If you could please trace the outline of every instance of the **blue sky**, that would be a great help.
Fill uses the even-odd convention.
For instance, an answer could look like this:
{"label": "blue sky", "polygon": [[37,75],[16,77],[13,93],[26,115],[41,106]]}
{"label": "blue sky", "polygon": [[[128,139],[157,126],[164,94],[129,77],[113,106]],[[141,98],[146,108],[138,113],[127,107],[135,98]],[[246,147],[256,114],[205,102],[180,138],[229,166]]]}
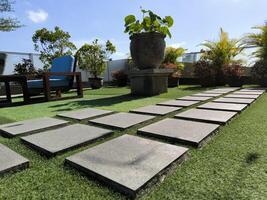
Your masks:
{"label": "blue sky", "polygon": [[35,30],[45,27],[51,29],[56,26],[60,26],[64,30],[69,32],[72,36],[71,40],[79,47],[85,42],[89,42],[96,38],[102,41],[109,39],[117,46],[117,52],[114,58],[119,58],[124,57],[129,51],[129,42],[128,35],[124,33],[124,17],[129,14],[134,14],[141,17],[139,9],[141,5],[144,9],[151,9],[161,16],[170,15],[174,18],[175,22],[174,26],[171,30],[173,36],[172,39],[167,39],[167,44],[174,46],[181,46],[188,49],[188,52],[197,51],[201,48],[198,44],[207,39],[212,40],[217,38],[220,26],[229,33],[231,37],[239,37],[251,31],[252,26],[263,24],[267,17],[267,0],[17,0],[14,7],[16,12],[11,14],[15,16],[26,26],[16,31],[7,33],[0,32],[0,51],[34,52],[33,46],[31,38]]}

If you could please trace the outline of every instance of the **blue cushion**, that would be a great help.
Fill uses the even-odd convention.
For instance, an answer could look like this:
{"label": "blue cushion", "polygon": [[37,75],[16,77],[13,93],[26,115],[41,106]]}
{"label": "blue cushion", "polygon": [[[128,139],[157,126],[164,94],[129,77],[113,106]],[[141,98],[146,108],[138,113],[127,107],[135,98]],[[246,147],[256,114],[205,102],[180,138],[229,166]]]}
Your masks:
{"label": "blue cushion", "polygon": [[[68,80],[54,79],[49,79],[50,87],[67,87],[69,86],[69,82]],[[29,80],[28,82],[27,80],[28,88],[33,89],[42,89],[43,87],[43,80]]]}
{"label": "blue cushion", "polygon": [[[50,71],[51,72],[73,72],[75,59],[73,56],[71,56],[67,55],[69,56],[64,56],[53,59],[52,64]],[[53,79],[68,80],[72,77],[62,76],[52,76],[49,78]]]}

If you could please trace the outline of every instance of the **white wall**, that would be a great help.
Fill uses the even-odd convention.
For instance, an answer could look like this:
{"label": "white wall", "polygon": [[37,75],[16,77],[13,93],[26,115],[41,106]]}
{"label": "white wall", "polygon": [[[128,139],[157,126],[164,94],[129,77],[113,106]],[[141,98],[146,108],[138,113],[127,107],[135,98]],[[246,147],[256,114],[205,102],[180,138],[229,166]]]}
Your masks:
{"label": "white wall", "polygon": [[107,68],[106,73],[105,71],[103,78],[104,76],[104,82],[107,82],[112,81],[112,72],[119,70],[127,70],[126,68],[128,60],[129,59],[123,59],[119,60],[115,60],[109,61],[107,63]]}

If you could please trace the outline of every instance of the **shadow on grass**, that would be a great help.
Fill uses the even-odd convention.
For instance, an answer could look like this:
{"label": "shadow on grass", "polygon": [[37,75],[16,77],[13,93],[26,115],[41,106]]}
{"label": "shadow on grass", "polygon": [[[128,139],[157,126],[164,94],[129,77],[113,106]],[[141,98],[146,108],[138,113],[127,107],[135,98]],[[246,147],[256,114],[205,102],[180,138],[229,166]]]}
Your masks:
{"label": "shadow on grass", "polygon": [[183,88],[178,88],[181,90],[187,91],[188,90],[194,91],[197,90],[203,90],[207,88],[203,87],[199,86],[201,85],[194,85],[196,86],[192,86]]}
{"label": "shadow on grass", "polygon": [[12,120],[8,118],[0,116],[0,125],[3,124],[5,124],[15,122],[15,120]]}
{"label": "shadow on grass", "polygon": [[[69,111],[73,109],[79,108],[90,107],[97,107],[110,106],[124,102],[129,101],[137,100],[138,99],[143,99],[147,97],[136,96],[130,95],[132,94],[128,94],[126,95],[114,96],[110,97],[97,99],[89,100],[82,100],[66,102],[62,104],[60,104],[54,105],[49,107],[57,109],[52,112],[66,111]],[[68,108],[60,108],[62,107],[70,107]]]}
{"label": "shadow on grass", "polygon": [[256,162],[257,159],[259,159],[260,155],[259,153],[249,153],[246,157],[246,163],[249,164],[254,164],[252,163]]}

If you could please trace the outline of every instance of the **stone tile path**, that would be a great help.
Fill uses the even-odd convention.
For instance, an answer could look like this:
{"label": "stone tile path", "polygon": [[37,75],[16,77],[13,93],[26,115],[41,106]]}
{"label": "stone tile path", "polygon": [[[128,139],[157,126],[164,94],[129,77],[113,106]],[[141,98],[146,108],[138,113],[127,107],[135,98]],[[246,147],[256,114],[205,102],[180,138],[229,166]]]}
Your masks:
{"label": "stone tile path", "polygon": [[103,110],[91,108],[87,108],[85,109],[72,111],[59,114],[57,116],[68,118],[76,120],[85,120],[87,119],[96,117],[109,114],[113,112],[111,111]]}
{"label": "stone tile path", "polygon": [[153,116],[144,115],[132,113],[117,113],[115,114],[114,114],[106,116],[91,120],[89,120],[89,122],[100,125],[109,126],[115,128],[124,129],[129,128],[133,126],[152,119],[155,117]]}
{"label": "stone tile path", "polygon": [[94,177],[99,180],[104,182],[115,189],[130,196],[134,197],[140,189],[143,189],[150,180],[158,174],[163,171],[171,164],[183,158],[188,150],[187,148],[175,146],[130,135],[125,135],[117,138],[94,147],[74,155],[67,158],[65,162],[69,165]]}
{"label": "stone tile path", "polygon": [[106,137],[112,133],[112,131],[105,129],[100,128],[86,125],[79,124],[75,124],[69,126],[36,134],[24,137],[21,138],[23,142],[35,149],[39,151],[47,156],[54,156],[59,153],[61,153],[74,148],[93,142],[100,138]]}
{"label": "stone tile path", "polygon": [[200,147],[207,137],[210,135],[220,127],[218,126],[220,125],[207,123],[190,121],[186,120],[174,119],[165,119],[160,121],[153,124],[147,126],[138,130],[139,135],[140,134],[145,135],[162,139],[171,141],[172,142],[179,142],[192,145],[198,147]]}
{"label": "stone tile path", "polygon": [[23,157],[7,147],[1,144],[0,145],[0,175],[2,175],[5,173],[16,170],[21,170],[26,168],[29,167],[29,160]]}
{"label": "stone tile path", "polygon": [[[178,99],[164,102],[158,104],[135,109],[131,111],[136,113],[117,113],[113,114],[109,111],[100,110],[91,108],[59,114],[58,116],[78,120],[90,119],[89,122],[98,125],[122,129],[126,129],[155,118],[155,116],[148,115],[160,115],[162,116],[189,106],[195,106],[202,101],[214,100],[210,102],[201,105],[196,108],[191,109],[178,114],[172,119],[169,118],[153,123],[138,130],[138,134],[194,146],[199,147],[206,143],[210,137],[214,134],[221,124],[225,124],[254,101],[254,100],[266,90],[244,89],[236,91],[239,88],[218,88]],[[183,159],[189,149],[186,148],[159,142],[135,136],[124,135],[106,142],[66,158],[66,164],[67,164],[100,180],[117,190],[133,197],[151,181],[151,179],[160,174],[173,163],[183,160]],[[0,127],[0,132],[9,136],[14,136],[24,134],[37,133],[33,135],[22,137],[22,141],[31,147],[49,156],[52,156],[57,154],[88,143],[91,143],[102,137],[109,136],[112,132],[109,130],[93,126],[78,124],[71,125],[59,128],[59,126],[67,125],[67,121],[60,120],[53,118],[42,118],[40,119],[30,120],[2,125]],[[24,168],[28,166],[29,161],[0,144],[0,174],[11,169]],[[215,100],[214,97],[222,97]]]}
{"label": "stone tile path", "polygon": [[222,111],[216,110],[197,109],[191,109],[184,112],[180,113],[174,116],[177,118],[192,120],[200,121],[217,123],[221,124],[225,124],[226,123],[234,117],[237,113],[237,112]]}
{"label": "stone tile path", "polygon": [[69,122],[63,120],[59,120],[59,119],[44,117],[46,118],[30,119],[32,120],[20,121],[18,122],[5,124],[0,126],[0,133],[8,137],[14,137],[18,135],[29,134],[39,131],[46,130],[44,129],[54,128],[68,124]]}
{"label": "stone tile path", "polygon": [[130,112],[142,114],[161,115],[162,116],[173,112],[182,109],[182,107],[178,107],[164,106],[152,105],[150,106],[143,107],[136,109],[130,111]]}

